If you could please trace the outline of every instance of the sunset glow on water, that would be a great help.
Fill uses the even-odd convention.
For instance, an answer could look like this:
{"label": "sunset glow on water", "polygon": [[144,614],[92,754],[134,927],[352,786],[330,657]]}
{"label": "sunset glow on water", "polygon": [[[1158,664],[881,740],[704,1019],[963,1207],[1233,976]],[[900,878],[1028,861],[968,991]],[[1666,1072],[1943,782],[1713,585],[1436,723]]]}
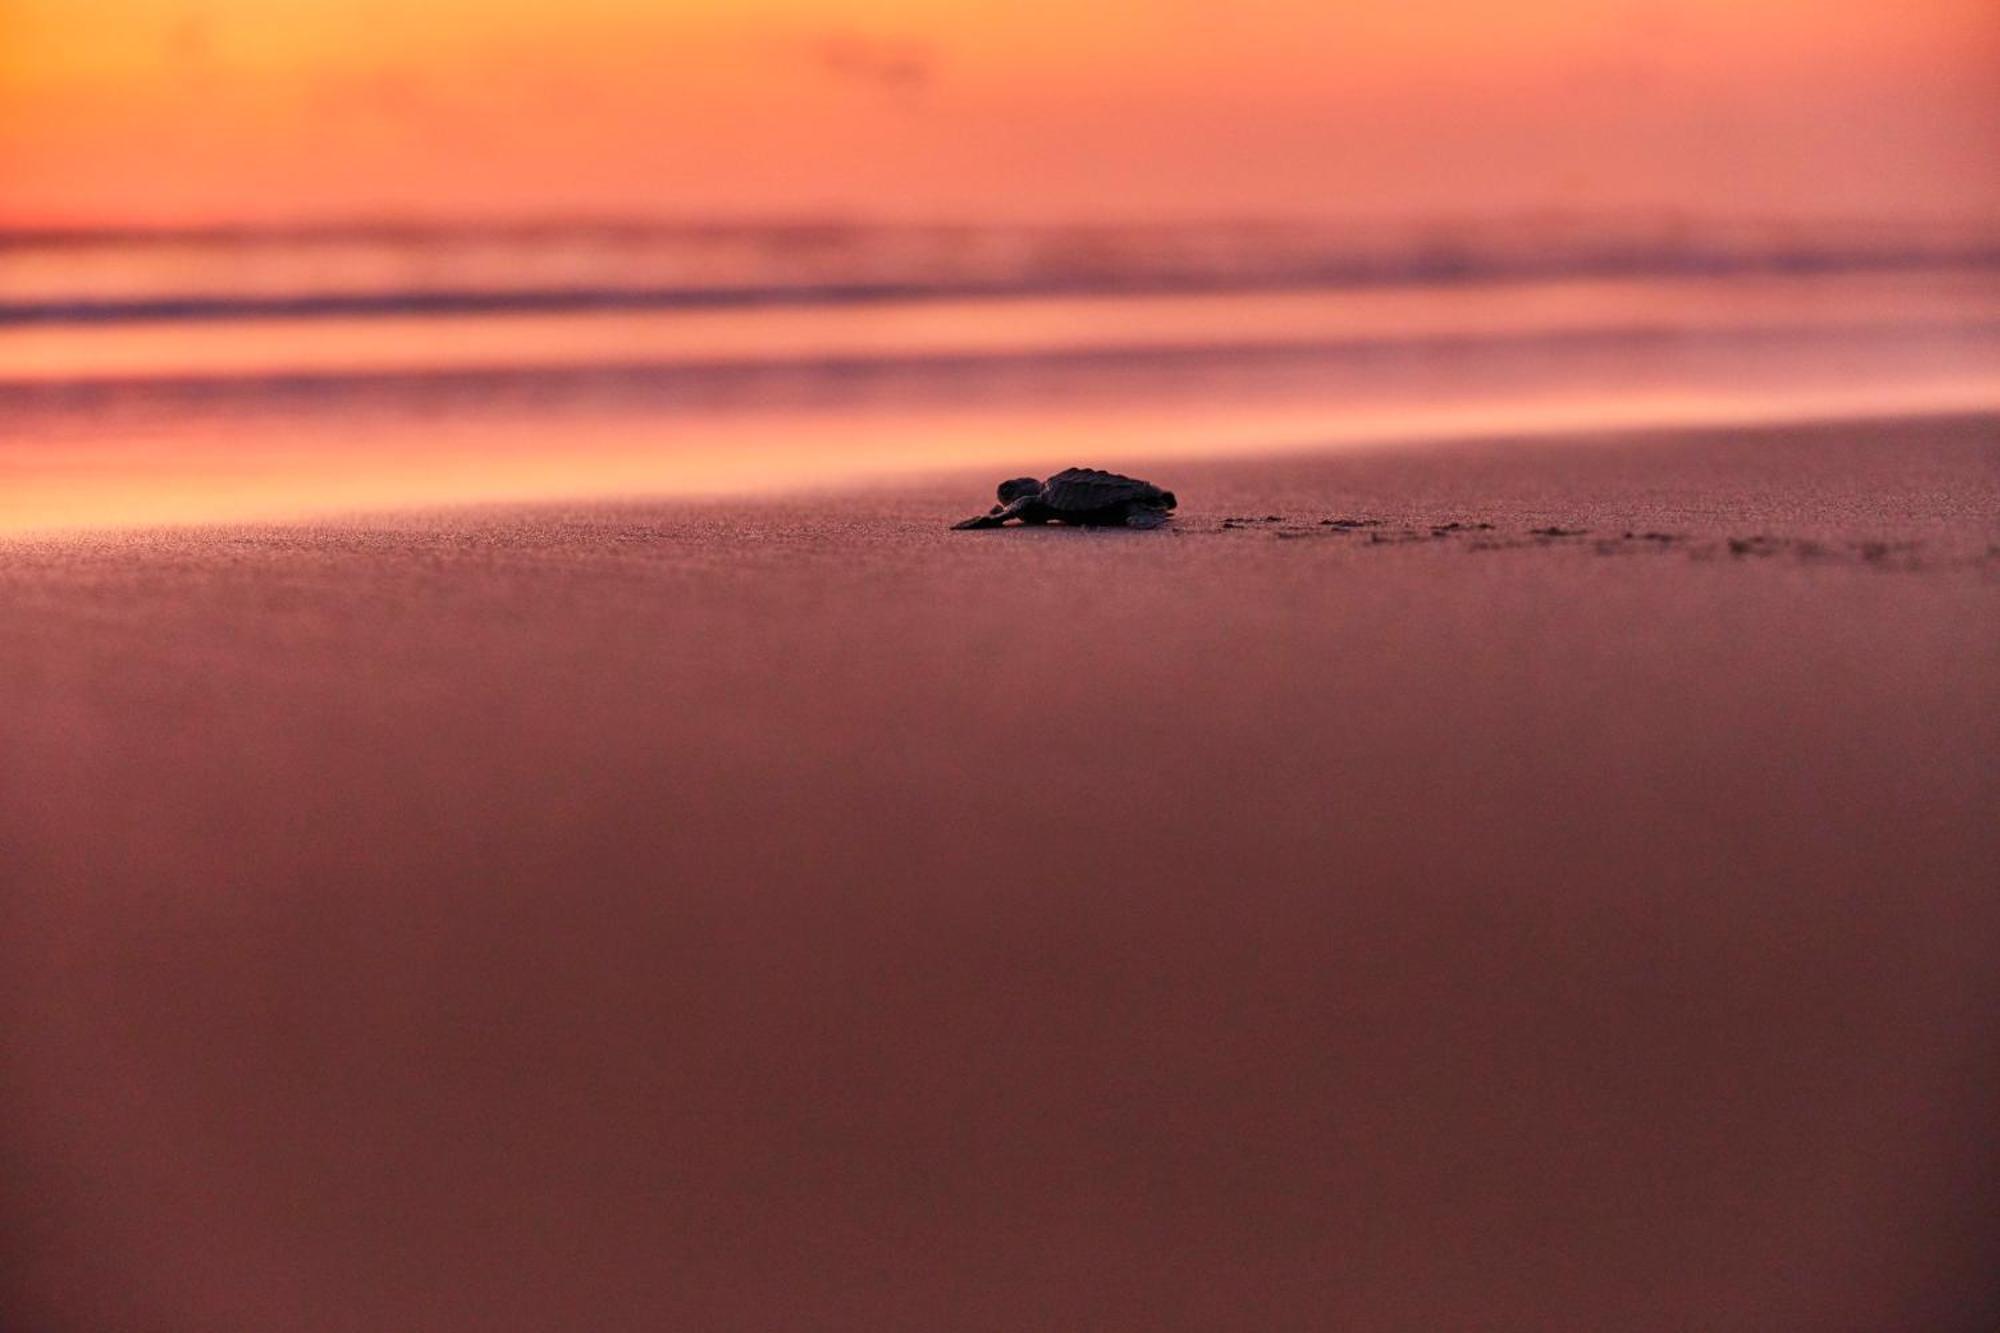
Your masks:
{"label": "sunset glow on water", "polygon": [[1048,469],[1082,457],[1121,462],[1463,438],[1981,410],[2000,403],[2000,270],[1960,238],[1942,252],[1804,252],[1821,271],[1800,272],[1793,251],[1538,252],[1510,233],[1461,250],[1448,279],[1430,256],[1323,248],[1247,273],[1213,234],[1183,238],[1175,268],[1127,239],[1028,270],[985,247],[865,233],[805,268],[772,236],[763,267],[739,253],[727,283],[690,284],[653,249],[649,281],[635,283],[630,245],[592,254],[590,237],[526,246],[531,286],[465,236],[404,255],[403,288],[327,262],[327,243],[263,241],[254,259],[214,241],[169,263],[143,242],[20,247],[0,261],[0,411],[15,427],[0,444],[0,530],[266,518],[490,501],[764,492],[1028,460]]}

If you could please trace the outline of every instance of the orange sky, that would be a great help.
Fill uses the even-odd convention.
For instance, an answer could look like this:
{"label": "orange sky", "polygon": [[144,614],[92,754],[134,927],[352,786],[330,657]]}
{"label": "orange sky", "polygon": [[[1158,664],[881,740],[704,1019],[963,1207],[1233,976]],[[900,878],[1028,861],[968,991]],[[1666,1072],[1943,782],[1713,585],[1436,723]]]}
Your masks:
{"label": "orange sky", "polygon": [[1482,215],[1538,209],[1679,209],[1704,215],[1992,215],[2000,204],[2000,7],[1978,0],[1049,0],[0,0],[0,223],[215,222],[322,218],[830,213],[921,218],[1128,218],[1167,214]]}

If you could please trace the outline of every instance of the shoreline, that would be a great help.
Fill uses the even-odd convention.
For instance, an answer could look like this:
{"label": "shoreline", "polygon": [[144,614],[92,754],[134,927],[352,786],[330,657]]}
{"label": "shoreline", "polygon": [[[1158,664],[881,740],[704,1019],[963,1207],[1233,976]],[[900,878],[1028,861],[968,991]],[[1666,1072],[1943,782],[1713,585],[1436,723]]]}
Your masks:
{"label": "shoreline", "polygon": [[[1268,442],[1225,453],[1199,447],[1149,454],[1129,439],[1086,461],[1139,475],[1174,469],[1217,477],[1313,461],[1546,447],[1604,449],[1665,447],[1677,442],[1708,443],[1722,437],[1784,438],[1801,432],[1835,438],[1848,431],[1934,428],[1953,432],[1991,427],[2000,438],[2000,403],[1944,402],[1929,408],[1885,407],[1875,411],[1802,409],[1797,413],[1740,414],[1727,409],[1687,412],[1686,420],[1660,421],[1642,411],[1627,425],[1592,409],[1579,409],[1566,421],[1530,416],[1538,424],[1511,429],[1491,426],[1493,411],[1463,411],[1465,433],[1440,432],[1435,420],[1389,434],[1272,447]],[[1039,452],[1046,471],[1077,461],[1030,442],[1015,459],[937,464],[909,458],[782,488],[730,487],[669,491],[646,488],[429,500],[394,506],[358,505],[306,509],[253,507],[240,512],[151,523],[142,519],[42,525],[0,517],[0,549],[52,542],[74,542],[240,528],[263,529],[396,525],[433,520],[449,524],[505,515],[655,506],[781,505],[821,498],[852,497],[873,487],[887,494],[923,495],[954,484],[975,488],[997,469],[1018,471]]]}

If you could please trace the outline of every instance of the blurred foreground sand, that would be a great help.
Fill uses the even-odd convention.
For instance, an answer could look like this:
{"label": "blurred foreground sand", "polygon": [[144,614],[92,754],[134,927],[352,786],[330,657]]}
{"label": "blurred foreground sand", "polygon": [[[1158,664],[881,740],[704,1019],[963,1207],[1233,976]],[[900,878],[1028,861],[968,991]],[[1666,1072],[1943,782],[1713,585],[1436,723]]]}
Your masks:
{"label": "blurred foreground sand", "polygon": [[1994,1319],[2000,852],[2000,424],[1989,418],[1173,467],[1177,533],[945,532],[984,503],[991,479],[813,502],[577,508],[0,544],[0,1147],[8,1257],[0,1301],[31,1329],[1084,1328],[1976,1329]]}

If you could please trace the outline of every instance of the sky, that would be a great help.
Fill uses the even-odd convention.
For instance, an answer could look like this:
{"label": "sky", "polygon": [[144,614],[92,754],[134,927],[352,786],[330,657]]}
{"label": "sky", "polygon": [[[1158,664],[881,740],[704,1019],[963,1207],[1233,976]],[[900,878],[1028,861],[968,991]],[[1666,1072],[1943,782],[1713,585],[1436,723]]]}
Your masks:
{"label": "sky", "polygon": [[359,219],[832,216],[906,220],[1112,220],[1233,216],[1405,218],[1639,211],[1727,217],[1978,218],[2000,214],[2000,10],[1984,0],[887,0],[0,0],[0,226],[229,224]]}

